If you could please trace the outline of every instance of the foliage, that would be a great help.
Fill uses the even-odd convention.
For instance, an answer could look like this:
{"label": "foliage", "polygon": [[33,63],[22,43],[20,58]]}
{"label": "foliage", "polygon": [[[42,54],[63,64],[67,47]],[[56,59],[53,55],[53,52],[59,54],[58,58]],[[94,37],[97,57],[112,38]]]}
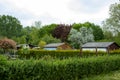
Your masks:
{"label": "foliage", "polygon": [[[72,58],[61,60],[56,59],[54,60],[47,60],[43,59],[39,60],[32,60],[34,59],[28,60],[24,60],[8,61],[4,63],[2,64],[4,65],[0,65],[1,67],[0,73],[1,75],[0,80],[22,80],[54,80],[52,79],[57,80],[80,80],[85,77],[87,77],[93,75],[97,75],[102,73],[103,74],[108,73],[112,71],[119,70],[120,68],[120,56],[116,55],[112,56],[102,56],[95,57],[97,56],[86,58]],[[1,60],[0,62],[1,64]]]}
{"label": "foliage", "polygon": [[41,41],[39,42],[39,46],[42,50],[46,44],[46,42],[45,41]]}
{"label": "foliage", "polygon": [[24,35],[20,37],[12,37],[13,40],[17,42],[17,44],[25,44],[26,42],[26,35]]}
{"label": "foliage", "polygon": [[[22,31],[23,35],[21,38],[23,39],[24,43],[31,44],[35,44],[35,45],[39,43],[39,39],[40,41],[38,34],[39,36],[39,31],[38,33],[39,29],[37,27],[31,26],[32,27],[26,26],[28,27],[24,27]],[[21,43],[23,42],[18,41]],[[25,40],[25,41],[24,42],[24,40]]]}
{"label": "foliage", "polygon": [[79,31],[78,31],[74,29],[71,29],[69,38],[68,39],[70,42],[71,40],[71,45],[75,47],[73,48],[80,48],[82,44],[87,43],[85,42],[90,42],[94,41],[94,37],[92,31],[92,29],[90,28],[87,29],[86,27],[82,27],[82,29],[81,27]]}
{"label": "foliage", "polygon": [[22,25],[21,25],[19,20],[17,18],[7,15],[0,15],[0,36],[7,37],[9,38],[21,36]]}
{"label": "foliage", "polygon": [[51,25],[46,25],[40,28],[38,32],[39,33],[38,37],[39,35],[39,38],[41,38],[45,36],[46,35],[52,35],[53,31],[57,26],[57,24],[49,24]]}
{"label": "foliage", "polygon": [[[26,52],[25,54],[23,50],[18,50],[17,54],[18,54],[20,58],[29,58],[27,59],[32,58],[39,59],[44,56],[47,55],[57,58],[62,59],[72,57],[80,57],[80,50],[29,50],[29,53],[26,54]],[[96,52],[92,51],[82,51],[82,57],[95,56],[96,56]],[[101,52],[99,51],[97,55],[107,55],[107,53],[105,52]],[[116,52],[112,52],[111,54],[116,54]],[[117,54],[119,54],[118,52]]]}
{"label": "foliage", "polygon": [[16,42],[10,39],[4,38],[6,39],[1,39],[0,42],[0,48],[5,49],[16,49]]}
{"label": "foliage", "polygon": [[106,19],[103,23],[103,25],[104,29],[112,31],[114,34],[118,34],[116,33],[120,32],[120,16],[119,18],[120,14],[120,3],[114,3],[116,4],[111,4],[110,8],[109,9],[109,16],[110,14],[109,18]]}
{"label": "foliage", "polygon": [[38,30],[36,27],[32,27],[31,26],[32,30],[29,34],[29,39],[30,37],[29,42],[30,44],[34,44],[34,45],[39,43],[39,39],[40,40],[38,36],[39,35]]}
{"label": "foliage", "polygon": [[59,39],[63,42],[64,42],[68,39],[67,38],[72,26],[71,25],[67,25],[61,24],[57,26],[54,30],[52,35],[54,35],[52,36]]}
{"label": "foliage", "polygon": [[5,64],[3,63],[7,62],[7,57],[3,55],[0,54],[0,65]]}
{"label": "foliage", "polygon": [[72,25],[74,29],[78,30],[79,32],[79,28],[84,27],[88,28],[92,28],[93,32],[94,38],[95,41],[104,39],[104,35],[102,30],[99,25],[95,25],[94,23],[86,22],[84,23],[77,23],[79,24],[75,23]]}
{"label": "foliage", "polygon": [[53,35],[48,35],[46,34],[45,36],[41,38],[41,40],[46,42],[47,44],[52,43],[62,42],[59,40],[61,39],[57,39],[52,36]]}
{"label": "foliage", "polygon": [[101,40],[98,41],[102,42],[100,41],[105,42],[116,42],[119,46],[120,44],[120,33],[119,31],[116,35],[112,35],[114,34],[110,31],[108,31],[104,30],[104,33],[105,39]]}
{"label": "foliage", "polygon": [[111,31],[105,31],[104,29],[104,33],[105,39],[109,39],[108,40],[113,38],[113,35]]}
{"label": "foliage", "polygon": [[22,36],[16,37],[12,37],[12,39],[13,39],[19,44],[23,44],[24,43],[37,45],[41,39],[42,40],[48,42],[48,43],[53,42],[59,42],[60,40],[53,38],[51,35],[53,31],[56,26],[56,24],[44,25],[46,26],[39,27],[42,25],[38,24],[41,22],[37,21],[39,22],[36,21],[34,26],[28,26],[23,28],[22,31]]}
{"label": "foliage", "polygon": [[27,54],[25,53],[21,50],[20,50],[16,53],[18,54],[20,58],[26,58],[30,59],[31,57],[37,59],[39,59],[45,56],[51,56],[55,58],[56,57],[61,59],[64,58],[72,57],[79,56],[79,50],[71,51],[73,50],[29,50],[29,53]]}

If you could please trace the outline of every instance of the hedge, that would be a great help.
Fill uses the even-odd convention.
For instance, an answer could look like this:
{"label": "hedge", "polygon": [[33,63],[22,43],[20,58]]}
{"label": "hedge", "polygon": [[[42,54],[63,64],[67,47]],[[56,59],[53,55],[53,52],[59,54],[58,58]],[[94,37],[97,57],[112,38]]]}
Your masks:
{"label": "hedge", "polygon": [[[108,56],[101,56],[85,58],[72,58],[61,60],[32,60],[34,59],[28,60],[22,60],[8,61],[2,65],[1,66],[1,67],[5,68],[0,71],[0,80],[78,80],[84,77],[86,77],[92,75],[97,75],[103,73],[107,73],[111,71],[118,70],[120,69],[120,56],[116,55],[111,55],[113,56],[106,55]],[[1,60],[0,62],[1,64]],[[2,73],[2,77],[1,75]]]}
{"label": "hedge", "polygon": [[[32,58],[30,57],[38,59],[44,56],[49,55],[53,57],[59,58],[64,59],[62,58],[75,57],[80,57],[81,55],[79,50],[50,50],[52,51],[48,50],[20,50],[16,53],[18,54],[20,58]],[[96,55],[96,53],[92,51],[86,51],[82,52],[82,54],[83,58],[85,56],[91,56]],[[97,56],[98,55],[104,55],[108,53],[104,52],[98,52]]]}

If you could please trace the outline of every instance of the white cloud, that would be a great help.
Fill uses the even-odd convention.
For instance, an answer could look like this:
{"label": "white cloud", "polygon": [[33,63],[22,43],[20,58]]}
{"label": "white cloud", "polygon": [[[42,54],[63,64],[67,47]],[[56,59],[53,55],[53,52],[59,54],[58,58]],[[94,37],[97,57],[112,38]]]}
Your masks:
{"label": "white cloud", "polygon": [[99,0],[89,0],[91,1],[85,0],[0,0],[0,14],[8,14],[17,17],[21,22],[24,26],[31,25],[32,25],[34,21],[41,21],[43,25],[46,24],[56,23],[60,23],[71,24],[75,22],[84,22],[88,21],[93,22],[97,24],[100,24],[104,19],[108,17],[108,12],[110,4],[117,2],[118,0]]}

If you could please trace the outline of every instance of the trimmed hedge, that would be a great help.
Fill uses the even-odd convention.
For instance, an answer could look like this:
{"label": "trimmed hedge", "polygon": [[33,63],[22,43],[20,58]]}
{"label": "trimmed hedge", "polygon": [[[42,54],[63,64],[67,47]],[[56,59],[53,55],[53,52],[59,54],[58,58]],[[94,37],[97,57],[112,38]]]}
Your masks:
{"label": "trimmed hedge", "polygon": [[[33,58],[38,59],[42,57],[47,55],[57,58],[64,59],[62,58],[76,57],[80,57],[81,55],[80,56],[80,51],[78,50],[50,50],[52,51],[48,50],[20,50],[16,53],[18,54],[20,58]],[[99,52],[96,54],[95,52],[91,51],[86,51],[82,52],[82,54],[83,58],[85,56],[101,55],[104,55],[108,53],[104,52]]]}
{"label": "trimmed hedge", "polygon": [[[107,55],[108,56],[103,56],[84,58],[72,58],[61,60],[29,60],[22,60],[8,61],[2,65],[4,69],[1,70],[0,75],[0,80],[78,80],[84,77],[90,76],[91,75],[95,75],[103,73],[107,73],[111,71],[118,70],[120,69],[120,56],[116,55],[109,56]],[[0,62],[1,64],[1,60]],[[1,75],[2,73],[2,77]]]}

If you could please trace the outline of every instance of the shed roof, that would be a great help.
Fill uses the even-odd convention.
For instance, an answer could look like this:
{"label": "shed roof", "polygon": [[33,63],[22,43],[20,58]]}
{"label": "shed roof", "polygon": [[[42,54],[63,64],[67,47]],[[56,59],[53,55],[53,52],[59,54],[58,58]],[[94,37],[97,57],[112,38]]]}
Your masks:
{"label": "shed roof", "polygon": [[110,45],[115,43],[116,44],[115,42],[89,42],[87,43],[83,45],[82,44],[82,48],[93,48],[97,47],[101,48],[105,48],[109,46],[110,46]]}
{"label": "shed roof", "polygon": [[64,44],[66,43],[51,43],[44,46],[46,48],[55,48]]}

